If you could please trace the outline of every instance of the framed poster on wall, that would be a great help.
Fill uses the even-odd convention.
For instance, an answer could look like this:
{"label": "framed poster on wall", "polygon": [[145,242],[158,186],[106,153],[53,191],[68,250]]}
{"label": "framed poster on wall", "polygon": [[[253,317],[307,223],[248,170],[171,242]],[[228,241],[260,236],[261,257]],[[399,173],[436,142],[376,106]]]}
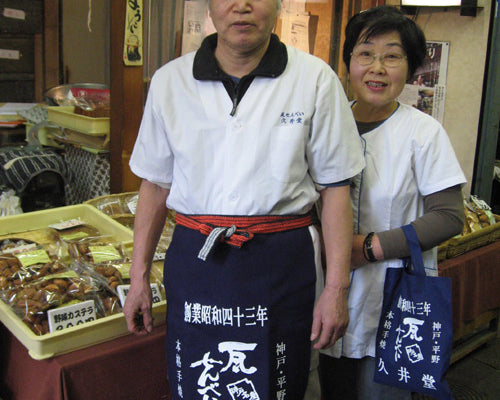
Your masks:
{"label": "framed poster on wall", "polygon": [[442,124],[444,117],[445,96],[446,90],[446,79],[449,49],[449,42],[427,41],[427,53],[423,64],[407,81],[404,89],[398,99],[402,103],[409,104],[426,113],[433,116]]}

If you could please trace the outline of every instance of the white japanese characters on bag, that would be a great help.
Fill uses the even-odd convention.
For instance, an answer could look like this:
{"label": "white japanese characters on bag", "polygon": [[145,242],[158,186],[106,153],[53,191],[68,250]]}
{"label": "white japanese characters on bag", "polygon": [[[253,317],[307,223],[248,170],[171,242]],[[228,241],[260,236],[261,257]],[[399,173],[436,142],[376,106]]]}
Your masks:
{"label": "white japanese characters on bag", "polygon": [[425,276],[421,250],[415,230],[410,224],[402,227],[408,241],[411,252],[411,259],[403,260],[404,268],[387,268],[383,305],[377,334],[376,353],[377,366],[374,377],[375,382],[425,394],[437,399],[452,399],[452,394],[444,378],[449,366],[453,338],[452,325],[451,282],[450,278]]}

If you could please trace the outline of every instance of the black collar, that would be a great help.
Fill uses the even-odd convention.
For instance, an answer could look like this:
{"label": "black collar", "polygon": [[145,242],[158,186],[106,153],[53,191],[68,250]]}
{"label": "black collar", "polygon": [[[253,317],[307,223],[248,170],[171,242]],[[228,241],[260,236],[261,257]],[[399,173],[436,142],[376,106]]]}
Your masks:
{"label": "black collar", "polygon": [[[196,80],[214,80],[223,81],[230,77],[225,72],[221,70],[216,61],[214,53],[217,45],[217,32],[206,37],[203,41],[195,56],[193,67],[193,75]],[[248,76],[278,77],[284,70],[288,61],[286,47],[275,34],[272,34],[268,48],[266,52],[258,65]]]}

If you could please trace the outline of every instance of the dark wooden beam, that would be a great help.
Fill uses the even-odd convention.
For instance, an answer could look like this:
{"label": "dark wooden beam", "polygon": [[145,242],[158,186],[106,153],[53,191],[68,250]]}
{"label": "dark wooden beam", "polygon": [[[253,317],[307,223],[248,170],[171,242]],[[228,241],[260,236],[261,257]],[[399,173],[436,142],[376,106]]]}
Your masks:
{"label": "dark wooden beam", "polygon": [[141,121],[143,108],[143,66],[125,66],[123,59],[123,52],[125,29],[126,1],[112,1],[110,16],[110,36],[111,40],[110,57],[110,85],[111,107],[110,132],[110,193],[118,193],[138,190],[140,180],[129,170],[128,163]]}
{"label": "dark wooden beam", "polygon": [[44,34],[43,43],[44,51],[43,55],[44,69],[44,85],[45,89],[61,84],[60,83],[60,19],[59,0],[44,0]]}

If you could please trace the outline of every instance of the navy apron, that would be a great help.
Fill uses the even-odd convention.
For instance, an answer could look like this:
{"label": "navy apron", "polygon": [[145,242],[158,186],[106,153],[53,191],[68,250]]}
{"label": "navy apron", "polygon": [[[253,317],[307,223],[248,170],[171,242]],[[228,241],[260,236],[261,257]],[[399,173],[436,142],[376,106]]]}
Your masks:
{"label": "navy apron", "polygon": [[165,257],[164,280],[167,299],[167,366],[169,382],[174,400],[235,400],[239,399],[262,400],[303,400],[308,380],[311,345],[310,339],[315,293],[316,276],[312,238],[307,227],[277,233],[257,234],[240,248],[220,242],[204,262],[197,256],[207,237],[198,231],[177,225]]}

